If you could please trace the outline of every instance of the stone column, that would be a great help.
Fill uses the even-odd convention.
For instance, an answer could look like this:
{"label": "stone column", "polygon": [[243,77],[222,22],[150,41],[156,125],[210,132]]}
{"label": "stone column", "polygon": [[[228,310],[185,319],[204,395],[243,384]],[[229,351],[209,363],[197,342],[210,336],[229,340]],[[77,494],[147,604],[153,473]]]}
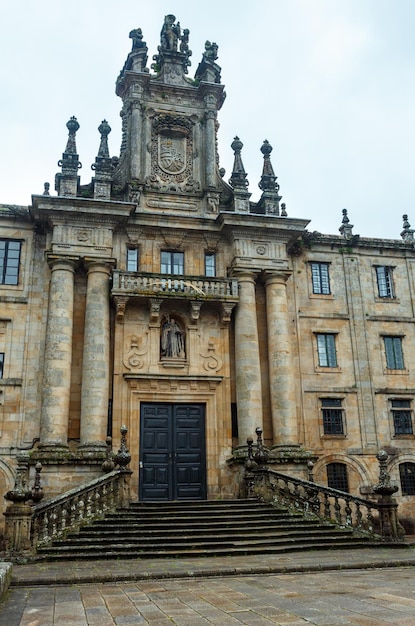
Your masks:
{"label": "stone column", "polygon": [[109,355],[110,351],[109,278],[112,265],[112,261],[86,259],[86,265],[88,269],[85,321],[83,360],[81,404],[80,447],[89,450],[104,449],[107,432],[110,373]]}
{"label": "stone column", "polygon": [[215,123],[216,117],[214,111],[208,111],[206,114],[206,185],[208,188],[215,187],[216,152],[216,138]]}
{"label": "stone column", "polygon": [[288,272],[268,275],[266,279],[266,288],[269,370],[272,419],[274,445],[291,446],[298,445],[297,423],[294,373],[288,316],[288,308],[286,282],[290,274]]}
{"label": "stone column", "polygon": [[137,102],[133,102],[131,106],[132,107],[131,116],[131,158],[131,179],[140,179],[141,169],[141,157],[142,135],[141,104]]}
{"label": "stone column", "polygon": [[262,405],[262,393],[258,336],[256,308],[255,285],[255,274],[247,273],[237,274],[239,286],[239,302],[236,309],[235,324],[235,356],[236,378],[236,392],[238,420],[239,446],[246,446],[246,438],[255,436],[255,429],[263,426]]}
{"label": "stone column", "polygon": [[40,432],[40,448],[67,448],[67,441],[70,395],[72,353],[74,278],[75,266],[78,261],[77,257],[60,257],[53,255],[49,255],[48,260],[51,270],[51,277],[49,297],[44,367]]}

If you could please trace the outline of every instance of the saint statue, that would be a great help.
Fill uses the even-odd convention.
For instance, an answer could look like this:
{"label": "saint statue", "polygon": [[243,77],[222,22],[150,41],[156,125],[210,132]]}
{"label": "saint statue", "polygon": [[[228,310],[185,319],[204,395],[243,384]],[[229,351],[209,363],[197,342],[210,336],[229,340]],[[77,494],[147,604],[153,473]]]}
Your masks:
{"label": "saint statue", "polygon": [[162,328],[161,339],[161,357],[181,358],[185,358],[184,339],[184,333],[173,318],[171,319],[167,319]]}

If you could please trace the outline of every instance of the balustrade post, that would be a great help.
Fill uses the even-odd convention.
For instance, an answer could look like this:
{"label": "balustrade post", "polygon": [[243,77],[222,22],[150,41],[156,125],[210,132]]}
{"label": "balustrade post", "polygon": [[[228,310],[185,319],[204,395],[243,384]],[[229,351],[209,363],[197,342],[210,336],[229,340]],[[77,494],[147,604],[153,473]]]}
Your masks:
{"label": "balustrade post", "polygon": [[398,505],[396,501],[392,496],[398,489],[397,485],[392,485],[390,481],[390,476],[387,470],[388,453],[384,450],[380,450],[377,455],[379,466],[379,483],[373,488],[374,492],[380,495],[378,506],[379,514],[380,534],[383,540],[396,542],[403,541],[405,533],[403,528],[399,522],[398,515]]}

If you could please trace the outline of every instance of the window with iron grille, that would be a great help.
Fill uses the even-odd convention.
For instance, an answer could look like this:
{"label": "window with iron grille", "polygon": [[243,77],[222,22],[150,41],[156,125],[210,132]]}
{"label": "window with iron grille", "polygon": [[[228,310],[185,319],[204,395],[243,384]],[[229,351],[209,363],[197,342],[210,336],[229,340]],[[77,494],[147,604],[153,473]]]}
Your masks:
{"label": "window with iron grille", "polygon": [[318,356],[318,365],[322,367],[337,367],[337,359],[335,341],[336,334],[317,333],[316,335]]}
{"label": "window with iron grille", "polygon": [[18,285],[21,247],[21,241],[5,239],[0,239],[0,284],[7,285]]}
{"label": "window with iron grille", "polygon": [[381,298],[394,298],[395,296],[393,282],[393,268],[389,266],[379,266],[375,268],[376,272],[378,292],[378,296]]}
{"label": "window with iron grille", "polygon": [[347,469],[346,465],[342,463],[331,463],[326,466],[327,472],[327,482],[329,487],[343,491],[349,492],[348,480]]}
{"label": "window with iron grille", "polygon": [[405,399],[391,399],[391,406],[395,435],[402,435],[413,434],[413,426],[411,404],[411,400]]}
{"label": "window with iron grille", "polygon": [[402,337],[390,336],[384,336],[384,343],[386,359],[386,367],[389,369],[397,369],[395,370],[405,369],[404,364],[402,344]]}
{"label": "window with iron grille", "polygon": [[330,289],[329,268],[329,264],[320,262],[312,262],[311,264],[312,286],[314,294],[322,294],[326,295],[331,293]]}
{"label": "window with iron grille", "polygon": [[136,272],[138,271],[138,250],[137,248],[127,247],[127,271]]}
{"label": "window with iron grille", "polygon": [[3,378],[4,368],[4,353],[0,353],[0,379]]}
{"label": "window with iron grille", "polygon": [[336,398],[320,398],[323,423],[323,431],[325,435],[343,435],[344,433],[342,399]]}
{"label": "window with iron grille", "polygon": [[215,253],[207,252],[205,254],[205,276],[210,277],[215,277],[216,275],[216,258]]}
{"label": "window with iron grille", "polygon": [[184,275],[184,253],[175,251],[161,251],[161,274]]}
{"label": "window with iron grille", "polygon": [[415,495],[415,464],[410,462],[407,462],[399,464],[400,478],[402,495]]}

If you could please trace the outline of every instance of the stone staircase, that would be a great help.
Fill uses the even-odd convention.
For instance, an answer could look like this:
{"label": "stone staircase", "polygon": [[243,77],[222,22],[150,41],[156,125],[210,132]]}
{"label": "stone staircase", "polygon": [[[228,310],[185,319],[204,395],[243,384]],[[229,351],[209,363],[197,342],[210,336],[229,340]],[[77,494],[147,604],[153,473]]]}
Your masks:
{"label": "stone staircase", "polygon": [[142,558],[157,558],[269,554],[299,550],[367,547],[379,545],[375,540],[354,535],[351,530],[324,523],[317,519],[305,519],[300,513],[296,514],[253,500],[146,502],[132,504],[128,507],[106,515],[104,519],[83,527],[76,533],[69,533],[65,539],[56,540],[51,544],[38,548],[37,557],[45,560],[117,558],[121,559]]}

